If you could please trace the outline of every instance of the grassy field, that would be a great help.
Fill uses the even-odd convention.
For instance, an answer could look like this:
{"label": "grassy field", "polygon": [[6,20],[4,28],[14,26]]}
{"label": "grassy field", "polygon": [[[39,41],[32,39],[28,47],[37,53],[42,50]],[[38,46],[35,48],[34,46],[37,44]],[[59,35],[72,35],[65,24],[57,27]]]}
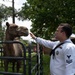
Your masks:
{"label": "grassy field", "polygon": [[[50,56],[48,55],[43,54],[43,65],[42,63],[43,67],[43,75],[50,75],[50,71],[49,66],[50,68],[49,64],[50,66]],[[35,63],[36,62],[32,63],[35,64]],[[35,60],[34,58],[33,61]],[[33,75],[33,74],[32,73],[32,75]]]}
{"label": "grassy field", "polygon": [[[43,65],[42,63],[43,67],[43,75],[50,75],[50,71],[49,66],[50,68],[49,64],[50,66],[50,56],[48,55],[43,54]],[[36,59],[37,58],[33,58],[32,61],[35,61]],[[32,62],[32,65],[36,64],[34,63],[36,62]],[[32,56],[36,54],[34,53],[32,53]],[[33,73],[32,75],[34,75]],[[28,54],[27,55],[28,57]]]}
{"label": "grassy field", "polygon": [[50,66],[49,67],[50,59],[49,55],[43,55],[43,75],[50,75],[50,70],[49,68]]}

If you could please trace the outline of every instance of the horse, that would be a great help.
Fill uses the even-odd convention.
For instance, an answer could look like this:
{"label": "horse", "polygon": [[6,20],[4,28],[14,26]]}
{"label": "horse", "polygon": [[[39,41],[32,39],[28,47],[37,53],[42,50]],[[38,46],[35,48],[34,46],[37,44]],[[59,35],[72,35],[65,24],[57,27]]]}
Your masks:
{"label": "horse", "polygon": [[[13,23],[13,24],[10,24],[9,22],[6,22],[6,26],[7,27],[5,33],[4,41],[21,41],[19,40],[20,36],[28,36],[29,32],[28,32],[28,28],[27,27],[20,26]],[[22,57],[22,52],[23,52],[22,47],[20,44],[17,43],[12,43],[12,44],[3,44],[3,49],[4,49],[3,53],[5,57]],[[13,70],[14,73],[15,66],[16,66],[16,71],[19,72],[21,66],[21,60],[17,60],[17,59],[4,59],[4,68],[5,68],[6,73],[8,71],[8,65],[9,65],[9,63],[12,63],[13,64],[12,70]],[[16,63],[18,63],[16,64]],[[16,65],[17,65],[17,66]]]}

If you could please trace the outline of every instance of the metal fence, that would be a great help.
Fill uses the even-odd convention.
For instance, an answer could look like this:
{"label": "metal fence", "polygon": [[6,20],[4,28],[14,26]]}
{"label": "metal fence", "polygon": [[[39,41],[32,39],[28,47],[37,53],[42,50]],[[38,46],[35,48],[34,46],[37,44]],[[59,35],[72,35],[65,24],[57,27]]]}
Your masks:
{"label": "metal fence", "polygon": [[[36,48],[36,50],[35,54],[31,54],[34,53],[31,51],[35,48],[32,46],[32,43],[29,43],[29,45],[27,48],[23,43],[16,41],[0,41],[0,44],[9,44],[18,43],[22,45],[23,51],[23,57],[4,57],[3,54],[3,49],[1,46],[0,51],[0,69],[1,67],[0,71],[0,75],[5,75],[3,74],[12,75],[43,75],[43,60],[42,47],[39,46],[39,44],[35,44]],[[6,59],[13,59],[20,60],[24,63],[22,65],[22,70],[24,70],[20,73],[12,72],[6,72],[3,70],[2,72],[1,70],[4,65],[3,60],[5,60]],[[28,55],[26,55],[27,52]]]}

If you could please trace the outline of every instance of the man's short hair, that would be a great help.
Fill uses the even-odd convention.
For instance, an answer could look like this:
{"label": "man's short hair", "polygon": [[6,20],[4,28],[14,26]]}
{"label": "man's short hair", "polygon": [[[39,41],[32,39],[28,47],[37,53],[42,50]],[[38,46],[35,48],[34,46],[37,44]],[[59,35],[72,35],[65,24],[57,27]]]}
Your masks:
{"label": "man's short hair", "polygon": [[65,32],[67,37],[69,38],[71,36],[72,32],[72,28],[70,24],[66,23],[60,23],[59,26],[62,26],[62,31],[64,31]]}

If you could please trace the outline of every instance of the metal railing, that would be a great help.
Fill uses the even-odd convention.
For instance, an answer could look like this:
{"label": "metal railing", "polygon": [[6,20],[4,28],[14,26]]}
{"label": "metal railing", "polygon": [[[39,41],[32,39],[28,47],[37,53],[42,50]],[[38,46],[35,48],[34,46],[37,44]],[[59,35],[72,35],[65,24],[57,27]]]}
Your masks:
{"label": "metal railing", "polygon": [[[29,53],[28,51],[29,55],[29,74],[27,75],[33,75],[33,70],[34,72],[35,70],[35,74],[34,75],[43,75],[43,58],[42,47],[38,44],[36,44],[36,54],[31,57],[31,48],[32,44],[30,42],[29,47],[29,51],[28,49]],[[32,62],[35,62],[30,59],[34,59],[32,58],[36,58],[36,62],[34,66],[32,68]]]}
{"label": "metal railing", "polygon": [[8,72],[4,72],[0,71],[0,74],[5,74],[18,75],[26,75],[26,49],[25,45],[20,42],[16,41],[0,41],[0,44],[10,44],[17,43],[21,44],[24,52],[24,56],[22,57],[10,57],[0,56],[0,60],[1,58],[2,60],[5,59],[11,59],[22,60],[23,62],[23,73],[18,73]]}
{"label": "metal railing", "polygon": [[[16,59],[16,60],[22,60],[23,61],[23,73],[14,73],[14,72],[3,72],[3,71],[0,71],[0,74],[10,74],[10,75],[43,75],[43,53],[42,53],[42,47],[39,46],[39,44],[35,44],[36,45],[36,53],[32,56],[32,51],[33,49],[32,49],[32,43],[29,43],[29,45],[27,49],[26,46],[22,43],[17,41],[0,41],[0,44],[14,44],[14,43],[17,43],[22,45],[22,48],[23,48],[23,53],[24,53],[23,57],[5,57],[5,56],[3,56],[2,55],[0,56],[0,60],[4,60],[4,59]],[[28,50],[28,56],[26,56],[26,52]],[[35,58],[35,61],[31,60]],[[34,65],[32,65],[34,63]],[[35,73],[33,73],[35,71]],[[2,49],[3,52],[3,49]],[[27,73],[27,72],[29,72]],[[35,63],[34,62],[35,62]]]}

